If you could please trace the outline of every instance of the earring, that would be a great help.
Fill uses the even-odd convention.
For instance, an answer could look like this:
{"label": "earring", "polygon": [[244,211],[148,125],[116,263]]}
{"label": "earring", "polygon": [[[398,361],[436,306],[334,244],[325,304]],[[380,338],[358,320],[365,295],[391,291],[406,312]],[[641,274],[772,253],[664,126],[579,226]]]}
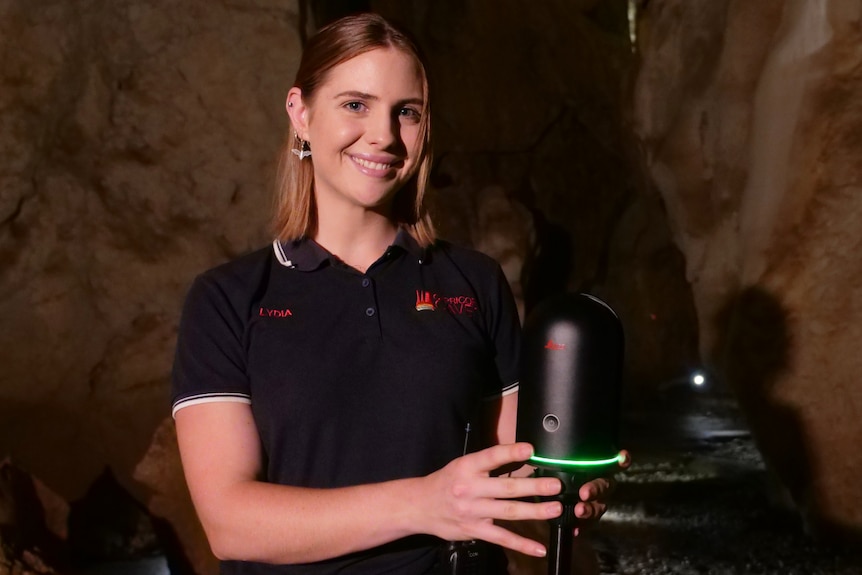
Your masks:
{"label": "earring", "polygon": [[305,159],[306,157],[310,157],[312,154],[309,142],[302,139],[295,132],[295,139],[299,147],[298,148],[294,148],[290,151],[299,157],[300,161]]}

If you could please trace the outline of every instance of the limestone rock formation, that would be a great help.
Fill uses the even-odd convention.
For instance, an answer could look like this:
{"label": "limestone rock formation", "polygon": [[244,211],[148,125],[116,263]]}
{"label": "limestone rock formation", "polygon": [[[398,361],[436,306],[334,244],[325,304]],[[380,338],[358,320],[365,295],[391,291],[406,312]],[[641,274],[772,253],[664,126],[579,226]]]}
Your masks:
{"label": "limestone rock formation", "polygon": [[[437,214],[445,236],[491,250],[492,256],[508,258],[507,274],[527,309],[558,290],[589,291],[606,299],[621,314],[629,341],[627,366],[633,393],[685,372],[698,364],[694,311],[689,287],[682,276],[684,263],[669,234],[664,210],[656,194],[641,183],[636,151],[625,127],[628,81],[633,62],[625,0],[580,1],[556,0],[503,9],[496,0],[415,2],[375,0],[372,7],[406,24],[417,35],[430,61],[436,87],[434,104]],[[496,245],[497,229],[509,227],[508,246]],[[489,227],[492,217],[502,221]]]}
{"label": "limestone rock formation", "polygon": [[[2,369],[0,376],[0,455],[9,454],[68,500],[78,499],[108,465],[122,486],[172,524],[200,574],[211,572],[213,563],[184,491],[168,409],[168,381],[179,309],[190,280],[202,270],[265,243],[275,160],[286,124],[282,101],[293,77],[306,24],[297,1],[49,1],[0,1],[0,294]],[[629,332],[631,382],[646,387],[696,359],[691,295],[682,275],[682,260],[669,235],[662,205],[629,168],[635,156],[622,129],[626,79],[633,61],[625,18],[626,0],[558,0],[531,4],[531,9],[501,10],[499,2],[447,0],[409,3],[377,0],[371,6],[402,21],[418,35],[431,60],[437,87],[435,110],[437,214],[445,237],[477,246],[500,258],[526,308],[559,288],[586,290],[602,295],[620,311]]]}
{"label": "limestone rock formation", "polygon": [[65,520],[70,507],[58,496],[24,471],[6,459],[0,462],[0,575],[28,575],[57,573],[55,569],[61,560],[60,546],[65,536]]}
{"label": "limestone rock formation", "polygon": [[82,2],[8,0],[0,3],[0,225],[0,301],[2,365],[0,372],[0,454],[8,454],[69,500],[79,498],[103,468],[110,464],[122,484],[144,501],[147,494],[131,479],[133,467],[146,454],[153,432],[169,410],[168,380],[179,308],[191,279],[202,270],[266,242],[273,167],[285,128],[283,100],[299,55],[296,3],[259,0],[248,2]]}
{"label": "limestone rock formation", "polygon": [[862,165],[859,161],[862,139],[862,4],[855,0],[771,0],[760,2],[669,0],[649,3],[640,24],[641,65],[634,90],[634,126],[644,151],[646,168],[667,206],[675,240],[685,256],[687,276],[696,302],[702,353],[720,367],[727,382],[736,392],[766,459],[816,533],[862,536],[862,490],[858,488],[862,465],[858,447],[862,439],[862,388],[856,382],[862,363],[858,349],[862,336],[862,265],[857,255],[862,241]]}
{"label": "limestone rock formation", "polygon": [[[6,2],[0,19],[2,146],[2,298],[4,366],[0,450],[11,452],[37,474],[47,464],[63,470],[67,492],[79,495],[105,457],[120,458],[128,469],[140,458],[167,405],[165,377],[169,368],[178,308],[191,277],[205,267],[260,244],[265,239],[270,190],[267,184],[282,135],[282,103],[298,48],[293,12],[277,3],[223,4],[204,2],[143,4],[131,2],[55,2],[36,8],[25,2]],[[14,439],[27,435],[42,448],[19,454]],[[57,452],[54,459],[27,460],[39,452]],[[110,445],[135,435],[137,444]]]}

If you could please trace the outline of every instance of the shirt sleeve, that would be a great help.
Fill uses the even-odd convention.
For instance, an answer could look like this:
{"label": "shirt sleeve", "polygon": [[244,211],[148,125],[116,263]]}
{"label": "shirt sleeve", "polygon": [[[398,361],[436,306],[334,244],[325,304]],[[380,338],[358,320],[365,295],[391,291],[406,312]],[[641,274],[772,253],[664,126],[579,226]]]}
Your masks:
{"label": "shirt sleeve", "polygon": [[521,327],[516,303],[507,279],[499,265],[495,265],[495,278],[489,299],[490,304],[488,323],[490,330],[491,341],[494,347],[495,362],[499,377],[497,389],[486,390],[486,397],[490,399],[513,393],[518,391],[519,383],[521,340]]}
{"label": "shirt sleeve", "polygon": [[192,405],[211,402],[234,402],[251,403],[250,389],[246,368],[246,356],[243,343],[246,320],[216,280],[207,273],[195,279],[186,299],[181,318],[172,375],[172,416],[182,408]]}

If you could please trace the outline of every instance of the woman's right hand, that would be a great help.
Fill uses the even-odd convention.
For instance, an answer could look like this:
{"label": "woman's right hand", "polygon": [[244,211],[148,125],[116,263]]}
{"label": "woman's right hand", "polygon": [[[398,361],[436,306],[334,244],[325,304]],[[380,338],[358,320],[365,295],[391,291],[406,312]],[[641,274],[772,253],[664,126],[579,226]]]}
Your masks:
{"label": "woman's right hand", "polygon": [[492,477],[491,472],[503,466],[528,460],[534,450],[528,442],[495,446],[457,458],[438,471],[423,478],[423,496],[417,507],[422,515],[419,519],[422,532],[430,533],[449,541],[480,539],[532,556],[541,557],[547,553],[545,547],[536,541],[520,536],[494,523],[496,519],[509,521],[528,520],[546,520],[560,515],[563,506],[557,501],[534,503],[516,500],[536,496],[553,496],[561,491],[561,483],[555,478]]}

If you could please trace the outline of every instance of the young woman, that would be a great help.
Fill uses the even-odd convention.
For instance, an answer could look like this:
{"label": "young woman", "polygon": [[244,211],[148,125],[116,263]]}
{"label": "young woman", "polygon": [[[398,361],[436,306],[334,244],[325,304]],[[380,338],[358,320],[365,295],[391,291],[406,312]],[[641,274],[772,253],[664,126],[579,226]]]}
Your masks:
{"label": "young woman", "polygon": [[[224,573],[431,573],[440,569],[440,541],[480,539],[533,556],[545,555],[544,546],[495,524],[495,520],[547,519],[560,514],[559,502],[528,502],[531,497],[558,493],[557,479],[501,476],[494,471],[527,460],[532,446],[513,442],[517,395],[519,325],[514,301],[499,266],[485,255],[437,241],[423,201],[430,168],[431,113],[426,68],[413,41],[379,17],[367,14],[341,19],[310,39],[286,103],[293,131],[291,146],[285,152],[274,245],[198,276],[188,296],[180,329],[174,375],[174,413],[184,469],[197,512]],[[599,479],[582,488],[581,517],[599,517],[607,482]],[[462,456],[466,445],[495,445]]]}

